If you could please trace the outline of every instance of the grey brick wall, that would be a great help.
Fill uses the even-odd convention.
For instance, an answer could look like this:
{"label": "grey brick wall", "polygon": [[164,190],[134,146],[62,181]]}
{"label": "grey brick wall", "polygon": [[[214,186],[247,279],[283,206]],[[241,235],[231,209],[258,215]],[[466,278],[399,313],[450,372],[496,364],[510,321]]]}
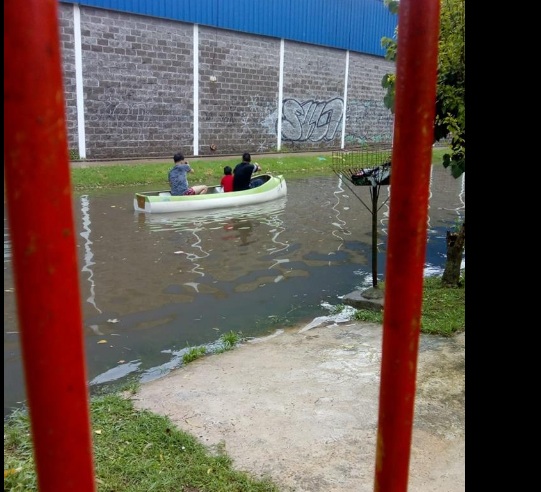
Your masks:
{"label": "grey brick wall", "polygon": [[282,133],[283,150],[313,150],[340,147],[344,104],[343,100],[346,64],[346,51],[297,43],[288,42],[285,46]]}
{"label": "grey brick wall", "polygon": [[[240,154],[244,151],[260,153],[277,151],[280,40],[203,26],[199,26],[199,62],[198,81],[193,79],[193,24],[184,23],[80,6],[86,159],[114,159],[147,157],[168,158],[180,149],[187,155]],[[344,87],[346,64],[346,51],[286,41],[284,57],[281,150],[308,150],[340,148],[344,113]],[[384,107],[381,79],[385,73],[394,71],[394,64],[373,56],[350,53],[345,147],[391,137],[393,117]],[[78,153],[73,6],[60,3],[59,9],[68,137],[71,155]],[[198,84],[198,149],[194,149],[194,83]]]}
{"label": "grey brick wall", "polygon": [[369,142],[388,142],[392,140],[392,130],[394,118],[391,112],[384,107],[383,100],[385,92],[380,83],[384,74],[394,72],[394,66],[387,61],[378,57],[361,55],[357,53],[351,53],[349,66],[348,95],[346,114],[345,148]]}
{"label": "grey brick wall", "polygon": [[[200,54],[199,71],[200,76],[199,91],[200,155],[211,155],[210,144],[216,145],[216,153],[232,153],[241,154],[245,150],[253,152],[265,152],[276,149],[276,110],[278,101],[280,40],[229,31],[201,27],[199,35]],[[217,81],[212,81],[210,77],[215,77]]]}

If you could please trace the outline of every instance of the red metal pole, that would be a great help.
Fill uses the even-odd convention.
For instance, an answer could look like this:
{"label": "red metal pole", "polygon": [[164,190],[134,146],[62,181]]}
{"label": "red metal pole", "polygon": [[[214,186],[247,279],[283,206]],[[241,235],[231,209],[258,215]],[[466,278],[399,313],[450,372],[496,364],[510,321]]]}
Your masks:
{"label": "red metal pole", "polygon": [[43,492],[77,491],[83,492],[95,490],[91,432],[76,247],[76,243],[65,120],[65,112],[58,25],[58,0],[5,0],[4,8],[4,176],[13,259],[14,277],[26,388],[39,490]]}
{"label": "red metal pole", "polygon": [[433,145],[440,4],[439,0],[401,0],[399,9],[394,138],[393,147],[388,247],[386,266],[381,377],[374,491],[379,492],[407,492],[409,462],[413,422],[424,269],[426,246],[430,171]]}

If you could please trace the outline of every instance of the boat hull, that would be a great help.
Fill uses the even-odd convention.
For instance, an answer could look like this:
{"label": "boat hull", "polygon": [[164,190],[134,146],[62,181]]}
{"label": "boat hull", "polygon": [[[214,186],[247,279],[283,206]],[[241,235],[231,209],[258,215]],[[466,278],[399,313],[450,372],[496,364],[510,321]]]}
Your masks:
{"label": "boat hull", "polygon": [[208,187],[208,192],[202,195],[172,196],[169,190],[144,192],[137,192],[134,197],[134,210],[151,214],[162,213],[205,210],[212,209],[238,207],[266,202],[286,196],[287,192],[287,185],[283,176],[260,175],[256,177],[265,179],[265,183],[255,188],[241,191],[224,193],[219,185]]}

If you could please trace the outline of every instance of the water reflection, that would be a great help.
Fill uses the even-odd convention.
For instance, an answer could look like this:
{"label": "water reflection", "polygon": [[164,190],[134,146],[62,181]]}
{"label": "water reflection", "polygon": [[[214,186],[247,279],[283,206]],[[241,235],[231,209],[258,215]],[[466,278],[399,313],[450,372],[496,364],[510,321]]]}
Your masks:
{"label": "water reflection", "polygon": [[[309,324],[318,318],[326,320],[329,315],[328,305],[341,304],[340,297],[354,290],[371,286],[371,214],[360,201],[371,202],[367,189],[351,188],[336,175],[288,179],[288,196],[270,203],[233,210],[220,210],[207,213],[147,215],[133,211],[133,188],[118,190],[99,190],[73,197],[78,239],[81,290],[88,378],[93,388],[135,377],[141,380],[157,377],[182,364],[182,356],[189,347],[216,344],[221,334],[233,330],[249,337],[263,337],[290,325]],[[464,211],[465,196],[462,182],[453,179],[441,166],[434,173],[431,184],[429,243],[427,249],[427,266],[441,272],[445,261],[445,231]],[[24,399],[24,393],[7,221],[4,217],[4,412]],[[388,206],[378,210],[379,237],[378,272],[384,273]],[[380,192],[388,197],[388,187],[383,186]]]}
{"label": "water reflection", "polygon": [[250,240],[250,236],[253,228],[253,224],[251,220],[239,218],[232,218],[224,227],[225,230],[233,234],[221,237],[225,240],[232,239],[238,241],[240,246],[246,246],[255,242],[255,240]]}
{"label": "water reflection", "polygon": [[[287,244],[280,241],[279,236],[284,229],[280,216],[285,208],[287,197],[264,204],[252,206],[237,210],[225,210],[212,211],[202,216],[200,212],[193,212],[189,214],[181,214],[147,215],[144,219],[149,225],[151,231],[157,232],[170,231],[175,231],[180,234],[192,233],[194,237],[194,242],[191,247],[198,250],[196,254],[184,251],[178,251],[174,254],[185,254],[190,261],[200,259],[209,256],[209,252],[202,249],[201,240],[198,233],[202,231],[213,235],[213,239],[218,239],[218,231],[220,241],[232,241],[233,245],[243,247],[256,242],[258,238],[272,232],[271,239],[274,245],[264,246],[269,253],[287,248]],[[257,230],[260,226],[273,228],[263,232]]]}
{"label": "water reflection", "polygon": [[[258,283],[264,282],[268,270],[277,268],[290,260],[282,257],[288,251],[288,240],[282,240],[280,236],[285,230],[282,218],[287,202],[287,197],[264,204],[251,206],[236,210],[218,210],[202,215],[200,211],[187,214],[174,214],[146,215],[142,222],[148,226],[149,233],[159,238],[159,250],[165,253],[169,252],[179,257],[172,263],[176,268],[176,272],[183,277],[182,286],[190,287],[195,293],[212,293],[218,297],[228,296],[225,290],[218,292],[230,282],[239,282],[235,289],[241,291],[252,290],[254,286],[254,279],[250,278],[249,285],[241,280],[243,275],[254,276],[254,272],[260,272],[256,279]],[[180,290],[171,286],[171,292]],[[164,244],[162,238],[168,239]]]}
{"label": "water reflection", "polygon": [[95,307],[96,310],[100,313],[102,312],[97,306],[95,302],[95,283],[93,277],[92,265],[94,265],[93,259],[94,255],[92,249],[92,242],[90,239],[91,228],[90,230],[91,221],[89,211],[89,204],[88,195],[83,195],[80,197],[81,207],[80,206],[83,230],[80,234],[84,239],[84,263],[81,269],[82,273],[87,271],[88,275],[87,279],[90,285],[90,296],[85,300]]}
{"label": "water reflection", "polygon": [[[337,185],[336,190],[332,193],[334,194],[335,202],[332,207],[335,214],[335,220],[331,223],[335,227],[332,232],[333,236],[337,238],[340,242],[337,247],[337,251],[343,246],[344,242],[344,236],[348,236],[352,234],[346,227],[347,222],[340,217],[341,214],[340,209],[340,201],[341,197],[345,192],[344,186],[346,182],[342,176],[337,176]],[[346,212],[349,208],[345,208]]]}
{"label": "water reflection", "polygon": [[[443,167],[434,165],[431,170],[429,196],[429,212],[427,228],[427,256],[424,271],[425,276],[441,275],[445,264],[446,254],[446,241],[447,231],[453,228],[465,218],[465,173],[453,180],[451,188],[446,179],[442,179]],[[461,264],[465,266],[465,258]]]}

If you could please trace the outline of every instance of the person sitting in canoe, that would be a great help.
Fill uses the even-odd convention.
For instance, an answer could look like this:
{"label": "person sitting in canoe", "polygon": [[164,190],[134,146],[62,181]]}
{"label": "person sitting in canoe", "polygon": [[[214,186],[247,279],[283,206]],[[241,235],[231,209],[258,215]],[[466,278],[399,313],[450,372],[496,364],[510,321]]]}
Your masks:
{"label": "person sitting in canoe", "polygon": [[233,179],[232,168],[229,166],[225,166],[224,169],[224,174],[221,180],[221,185],[223,189],[223,192],[229,192],[233,191]]}
{"label": "person sitting in canoe", "polygon": [[174,155],[173,158],[175,165],[170,170],[168,174],[168,178],[171,189],[171,195],[175,196],[190,195],[203,194],[207,193],[208,189],[207,185],[195,185],[190,187],[188,183],[187,176],[188,173],[193,172],[193,168],[185,160],[183,154],[179,152]]}
{"label": "person sitting in canoe", "polygon": [[247,190],[261,185],[265,182],[260,179],[255,179],[251,182],[252,174],[262,170],[258,163],[251,163],[251,157],[250,153],[246,152],[242,156],[242,162],[236,165],[233,171],[233,191],[238,191]]}

